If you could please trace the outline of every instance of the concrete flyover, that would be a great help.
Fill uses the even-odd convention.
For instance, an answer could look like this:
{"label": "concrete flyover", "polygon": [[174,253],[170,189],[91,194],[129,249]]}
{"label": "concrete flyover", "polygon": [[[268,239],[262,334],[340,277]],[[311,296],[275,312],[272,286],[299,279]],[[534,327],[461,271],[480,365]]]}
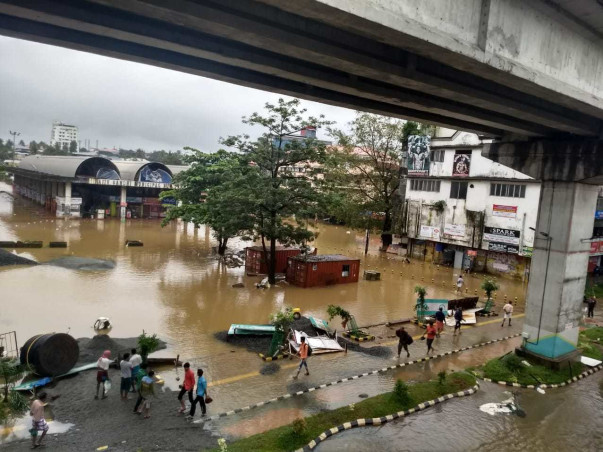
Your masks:
{"label": "concrete flyover", "polygon": [[7,35],[154,65],[313,100],[472,131],[491,136],[556,136],[560,134],[601,137],[603,114],[603,6],[596,0],[331,0],[171,0],[0,0],[0,33]]}

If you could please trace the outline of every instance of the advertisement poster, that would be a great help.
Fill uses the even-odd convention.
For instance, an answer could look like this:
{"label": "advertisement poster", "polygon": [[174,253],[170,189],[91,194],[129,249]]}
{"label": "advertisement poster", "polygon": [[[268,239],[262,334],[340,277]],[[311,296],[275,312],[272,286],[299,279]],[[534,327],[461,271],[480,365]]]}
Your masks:
{"label": "advertisement poster", "polygon": [[444,230],[444,234],[445,234],[456,237],[465,237],[466,231],[465,225],[449,224],[445,224]]}
{"label": "advertisement poster", "polygon": [[429,171],[430,137],[425,136],[412,135],[408,137],[408,174],[418,176],[427,176]]}
{"label": "advertisement poster", "polygon": [[515,245],[519,245],[520,231],[487,226],[484,228],[484,232],[483,239],[492,242],[496,242],[510,244]]}
{"label": "advertisement poster", "polygon": [[440,232],[441,234],[440,228],[436,227],[428,226],[421,225],[420,232],[420,236],[424,238],[429,238],[438,241],[440,240]]}
{"label": "advertisement poster", "polygon": [[508,253],[519,254],[519,247],[515,245],[505,243],[493,242],[489,242],[488,246],[488,250],[497,252]]}
{"label": "advertisement poster", "polygon": [[595,219],[600,220],[602,220],[603,218],[603,210],[598,210],[596,211],[595,212]]}
{"label": "advertisement poster", "polygon": [[469,176],[471,154],[455,154],[453,163],[452,176],[465,177]]}
{"label": "advertisement poster", "polygon": [[493,207],[492,215],[494,216],[510,218],[516,218],[517,214],[517,206],[511,206],[494,204]]}
{"label": "advertisement poster", "polygon": [[603,254],[603,241],[597,241],[595,242],[591,242],[590,245],[590,253],[591,255],[596,254]]}

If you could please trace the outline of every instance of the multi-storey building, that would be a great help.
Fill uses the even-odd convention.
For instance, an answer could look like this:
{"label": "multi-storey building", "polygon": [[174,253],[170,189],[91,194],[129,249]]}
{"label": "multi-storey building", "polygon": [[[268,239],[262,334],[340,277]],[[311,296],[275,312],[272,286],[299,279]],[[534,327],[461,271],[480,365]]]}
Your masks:
{"label": "multi-storey building", "polygon": [[408,254],[416,258],[437,262],[458,268],[506,274],[523,279],[528,277],[540,195],[540,182],[526,175],[482,157],[483,140],[471,133],[438,128],[432,140],[428,156],[423,156],[420,164],[410,165],[406,189],[406,230],[408,237]]}
{"label": "multi-storey building", "polygon": [[[65,147],[69,147],[70,143],[74,140],[78,144],[78,130],[77,126],[65,124],[54,120],[52,128],[50,143],[52,146],[56,146],[58,143],[61,148]],[[79,146],[77,149],[79,150]]]}

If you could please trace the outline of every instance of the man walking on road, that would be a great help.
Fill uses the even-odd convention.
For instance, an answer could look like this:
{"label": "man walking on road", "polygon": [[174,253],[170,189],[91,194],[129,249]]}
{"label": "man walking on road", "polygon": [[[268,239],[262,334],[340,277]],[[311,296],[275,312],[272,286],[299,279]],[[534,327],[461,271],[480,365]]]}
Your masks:
{"label": "man walking on road", "polygon": [[306,375],[309,375],[308,367],[306,361],[308,357],[309,346],[306,342],[306,337],[302,335],[301,340],[301,344],[297,354],[300,359],[300,363],[296,375],[292,378],[297,379],[298,376],[301,370],[302,366],[305,366],[306,370]]}
{"label": "man walking on road", "polygon": [[187,361],[184,365],[185,372],[184,373],[184,382],[180,387],[181,389],[178,396],[181,406],[179,413],[184,413],[186,409],[184,399],[183,400],[184,394],[188,392],[189,401],[192,407],[193,401],[193,392],[195,385],[195,377],[194,372],[190,369],[190,365]]}
{"label": "man walking on road", "polygon": [[443,331],[444,328],[444,324],[446,316],[443,311],[443,307],[440,307],[438,311],[435,313],[437,337],[440,337],[440,335]]}
{"label": "man walking on road", "polygon": [[457,287],[456,292],[458,293],[462,293],[462,288],[464,284],[464,280],[461,274],[459,274],[456,285]]}
{"label": "man walking on road", "polygon": [[433,324],[433,321],[430,321],[427,326],[426,330],[422,337],[423,339],[427,334],[427,341],[426,339],[427,347],[427,354],[428,356],[431,350],[431,352],[435,351],[435,350],[432,346],[434,340],[436,336],[436,329]]}
{"label": "man walking on road", "polygon": [[201,415],[202,417],[206,415],[206,407],[205,398],[207,395],[207,383],[205,378],[202,373],[204,373],[202,369],[198,369],[197,374],[198,379],[197,382],[197,386],[196,397],[193,402],[189,413],[188,418],[190,419],[194,418],[197,403],[199,403],[201,407],[202,413]]}
{"label": "man walking on road", "polygon": [[461,332],[461,323],[463,320],[463,316],[461,306],[457,307],[455,313],[454,312],[455,325],[453,335],[456,335],[457,329],[458,331],[460,336]]}
{"label": "man walking on road", "polygon": [[398,358],[400,358],[401,350],[404,349],[407,353],[407,357],[410,357],[410,354],[408,350],[408,346],[414,342],[412,338],[405,329],[404,327],[400,327],[396,332],[396,336],[399,338],[398,349]]}
{"label": "man walking on road", "polygon": [[508,325],[510,328],[512,319],[513,307],[511,301],[508,301],[503,307],[504,316],[502,322],[501,327],[503,327],[506,319],[508,319]]}

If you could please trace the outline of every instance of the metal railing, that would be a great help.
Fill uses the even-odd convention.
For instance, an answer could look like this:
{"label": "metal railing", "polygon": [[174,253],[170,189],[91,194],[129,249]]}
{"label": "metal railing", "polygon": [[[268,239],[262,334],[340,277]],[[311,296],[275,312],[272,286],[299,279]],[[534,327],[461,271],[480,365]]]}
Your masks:
{"label": "metal railing", "polygon": [[0,333],[0,357],[19,358],[19,349],[17,341],[16,331],[12,331],[5,333]]}

